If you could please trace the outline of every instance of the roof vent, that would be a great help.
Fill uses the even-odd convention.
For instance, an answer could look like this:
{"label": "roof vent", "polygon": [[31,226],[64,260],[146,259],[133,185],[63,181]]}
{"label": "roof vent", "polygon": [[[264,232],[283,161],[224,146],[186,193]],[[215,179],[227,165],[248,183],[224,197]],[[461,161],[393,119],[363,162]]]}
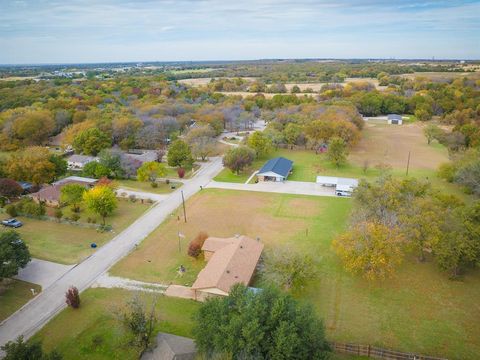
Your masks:
{"label": "roof vent", "polygon": [[226,270],[226,273],[229,274],[230,272],[230,270]]}
{"label": "roof vent", "polygon": [[243,245],[240,245],[240,248],[243,249]]}

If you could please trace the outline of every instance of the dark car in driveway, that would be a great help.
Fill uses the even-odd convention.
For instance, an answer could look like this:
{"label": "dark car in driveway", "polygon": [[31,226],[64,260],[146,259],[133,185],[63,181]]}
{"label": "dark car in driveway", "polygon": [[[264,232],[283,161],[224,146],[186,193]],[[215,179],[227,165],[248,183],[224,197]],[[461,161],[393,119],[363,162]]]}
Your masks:
{"label": "dark car in driveway", "polygon": [[24,225],[23,224],[23,223],[13,218],[5,220],[2,221],[2,225],[6,226],[7,227],[18,228]]}

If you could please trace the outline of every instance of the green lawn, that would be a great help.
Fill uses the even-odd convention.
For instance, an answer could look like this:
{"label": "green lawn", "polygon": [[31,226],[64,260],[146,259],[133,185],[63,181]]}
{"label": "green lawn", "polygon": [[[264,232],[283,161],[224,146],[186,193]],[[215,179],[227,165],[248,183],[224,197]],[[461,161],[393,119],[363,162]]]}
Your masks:
{"label": "green lawn", "polygon": [[[139,202],[133,203],[126,200],[119,200],[119,205],[112,217],[107,218],[107,224],[111,224],[113,228],[112,232],[102,233],[93,228],[89,228],[52,221],[32,219],[23,217],[18,217],[25,225],[17,230],[28,245],[32,257],[67,264],[73,264],[79,262],[94,252],[90,247],[90,243],[95,242],[99,246],[103,245],[124,229],[139,217],[150,206]],[[86,222],[87,217],[95,218],[97,223],[102,223],[100,219],[83,209],[79,222]],[[69,216],[71,213],[70,209],[64,209],[65,216]],[[7,218],[8,214],[0,214],[1,219]]]}
{"label": "green lawn", "polygon": [[0,322],[5,319],[21,307],[31,299],[34,298],[30,289],[34,288],[37,293],[41,291],[41,287],[38,285],[30,283],[17,280],[6,280],[0,281]]}
{"label": "green lawn", "polygon": [[[44,349],[48,351],[55,349],[60,352],[65,360],[72,359],[87,359],[91,360],[116,359],[126,360],[139,358],[139,350],[130,344],[125,330],[120,322],[118,317],[125,305],[136,293],[119,289],[96,289],[89,289],[81,294],[81,307],[75,310],[70,308],[65,309],[36,334],[32,340],[42,340]],[[167,332],[182,336],[192,336],[191,331],[193,323],[192,316],[200,304],[194,301],[156,296],[156,315],[159,321],[155,332]],[[151,304],[155,296],[143,293],[139,295],[147,304]]]}
{"label": "green lawn", "polygon": [[154,188],[149,182],[143,182],[135,180],[116,180],[117,183],[120,188],[127,190],[146,192],[158,194],[166,194],[175,190],[170,187],[174,186],[178,189],[183,184],[179,182],[170,182],[170,184],[167,184],[163,181],[158,183],[158,187]]}
{"label": "green lawn", "polygon": [[[320,262],[319,270],[320,276],[294,295],[299,298],[311,302],[325,321],[328,339],[334,341],[367,344],[408,352],[462,359],[475,359],[480,350],[480,338],[478,334],[478,323],[480,319],[480,309],[477,305],[480,294],[480,271],[471,272],[461,281],[452,281],[438,269],[432,259],[424,263],[418,263],[415,257],[407,257],[395,276],[385,281],[369,282],[360,277],[346,272],[331,248],[332,238],[346,227],[351,203],[350,199],[245,192],[207,189],[187,201],[188,224],[176,219],[180,209],[139,246],[137,250],[125,258],[111,270],[114,275],[152,282],[190,284],[204,264],[202,260],[192,260],[184,253],[188,241],[200,231],[205,231],[212,236],[231,236],[236,233],[257,237],[269,248],[288,245],[297,250],[315,256]],[[187,237],[182,244],[182,253],[178,253],[177,231],[184,233]],[[177,277],[176,270],[181,263],[187,268],[187,274],[182,278]]]}

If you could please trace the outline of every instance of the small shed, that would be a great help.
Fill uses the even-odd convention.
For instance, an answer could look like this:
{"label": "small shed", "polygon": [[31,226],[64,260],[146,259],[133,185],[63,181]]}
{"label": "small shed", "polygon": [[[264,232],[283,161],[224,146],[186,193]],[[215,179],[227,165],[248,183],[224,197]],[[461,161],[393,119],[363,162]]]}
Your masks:
{"label": "small shed", "polygon": [[279,157],[268,160],[264,165],[257,174],[258,181],[271,181],[278,182],[285,181],[291,172],[293,167],[293,162],[290,160],[282,157]]}
{"label": "small shed", "polygon": [[386,116],[388,117],[387,118],[388,124],[402,125],[403,121],[403,119],[401,115],[395,114],[390,114]]}
{"label": "small shed", "polygon": [[194,360],[196,355],[196,346],[194,340],[189,338],[174,335],[166,333],[159,333],[156,337],[156,347],[146,352],[141,356],[141,360]]}

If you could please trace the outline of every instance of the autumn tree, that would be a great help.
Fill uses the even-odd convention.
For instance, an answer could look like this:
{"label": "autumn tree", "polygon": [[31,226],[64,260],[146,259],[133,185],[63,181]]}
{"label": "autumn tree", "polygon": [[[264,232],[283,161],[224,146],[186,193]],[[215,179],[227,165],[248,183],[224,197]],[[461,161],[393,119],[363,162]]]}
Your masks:
{"label": "autumn tree", "polygon": [[107,186],[95,186],[95,187],[87,191],[83,194],[83,199],[88,209],[94,213],[102,217],[102,222],[105,226],[105,220],[107,216],[111,215],[117,206],[117,201],[115,193],[111,187]]}
{"label": "autumn tree", "polygon": [[112,142],[110,137],[105,133],[98,129],[99,128],[93,127],[85,130],[76,135],[73,141],[72,145],[76,152],[95,156],[102,150],[111,146]]}
{"label": "autumn tree", "polygon": [[205,241],[208,237],[208,234],[205,232],[199,232],[194,239],[191,240],[189,244],[188,251],[188,255],[192,257],[197,258],[201,253],[201,249]]}
{"label": "autumn tree", "polygon": [[404,238],[400,232],[379,223],[371,222],[363,222],[355,225],[347,232],[339,236],[334,240],[333,245],[335,251],[342,260],[347,270],[353,273],[359,273],[369,280],[386,278],[392,274],[396,268],[401,263],[403,256],[403,250]]}
{"label": "autumn tree", "polygon": [[56,175],[56,167],[50,160],[51,155],[47,149],[43,147],[30,147],[21,152],[13,154],[7,161],[5,165],[5,169],[10,178],[21,181],[29,181],[37,185],[45,183],[49,183],[55,179]]}
{"label": "autumn tree", "polygon": [[140,181],[148,181],[154,186],[158,177],[162,177],[166,176],[166,169],[164,165],[157,162],[153,161],[151,162],[147,162],[143,163],[137,171],[137,179]]}
{"label": "autumn tree", "polygon": [[11,231],[0,232],[0,281],[5,278],[10,278],[18,274],[19,269],[24,268],[31,259],[28,248],[22,240],[17,232],[11,230]]}
{"label": "autumn tree", "polygon": [[65,300],[67,305],[75,309],[79,308],[80,306],[80,297],[79,292],[77,288],[73,286],[71,286],[67,291],[65,295]]}
{"label": "autumn tree", "polygon": [[1,178],[0,181],[0,196],[9,197],[7,198],[16,197],[22,194],[23,190],[21,186],[14,180],[6,178]]}
{"label": "autumn tree", "polygon": [[255,151],[255,155],[257,158],[262,157],[268,154],[272,149],[272,144],[270,140],[264,133],[256,130],[253,134],[249,135],[247,139],[247,143],[248,147],[249,147]]}
{"label": "autumn tree", "polygon": [[400,228],[405,238],[407,243],[414,251],[418,253],[420,261],[425,261],[425,251],[431,252],[440,239],[442,234],[441,230],[442,222],[442,208],[431,198],[419,197],[411,200],[407,206],[402,207],[399,213],[399,218]]}
{"label": "autumn tree", "polygon": [[80,211],[79,205],[83,199],[83,195],[87,189],[85,187],[79,184],[71,183],[73,184],[67,184],[61,188],[60,192],[61,192],[60,198],[61,202],[72,206],[73,211],[77,213]]}
{"label": "autumn tree", "polygon": [[214,136],[215,138],[215,132],[211,127],[207,125],[207,126],[196,127],[191,129],[188,133],[186,137],[186,142],[190,145],[193,155],[198,158],[199,156],[204,162],[209,155],[211,155],[215,150],[215,146],[216,142]]}
{"label": "autumn tree", "polygon": [[339,137],[334,137],[329,141],[327,153],[327,158],[338,168],[347,161],[348,151],[347,145],[343,139]]}
{"label": "autumn tree", "polygon": [[178,139],[171,144],[168,149],[167,157],[167,161],[169,166],[178,167],[189,167],[193,163],[192,154],[190,148],[187,143],[182,140]]}
{"label": "autumn tree", "polygon": [[255,157],[254,151],[248,147],[244,146],[237,147],[233,147],[226,152],[223,159],[223,164],[233,172],[234,172],[238,175],[244,168],[251,165]]}

